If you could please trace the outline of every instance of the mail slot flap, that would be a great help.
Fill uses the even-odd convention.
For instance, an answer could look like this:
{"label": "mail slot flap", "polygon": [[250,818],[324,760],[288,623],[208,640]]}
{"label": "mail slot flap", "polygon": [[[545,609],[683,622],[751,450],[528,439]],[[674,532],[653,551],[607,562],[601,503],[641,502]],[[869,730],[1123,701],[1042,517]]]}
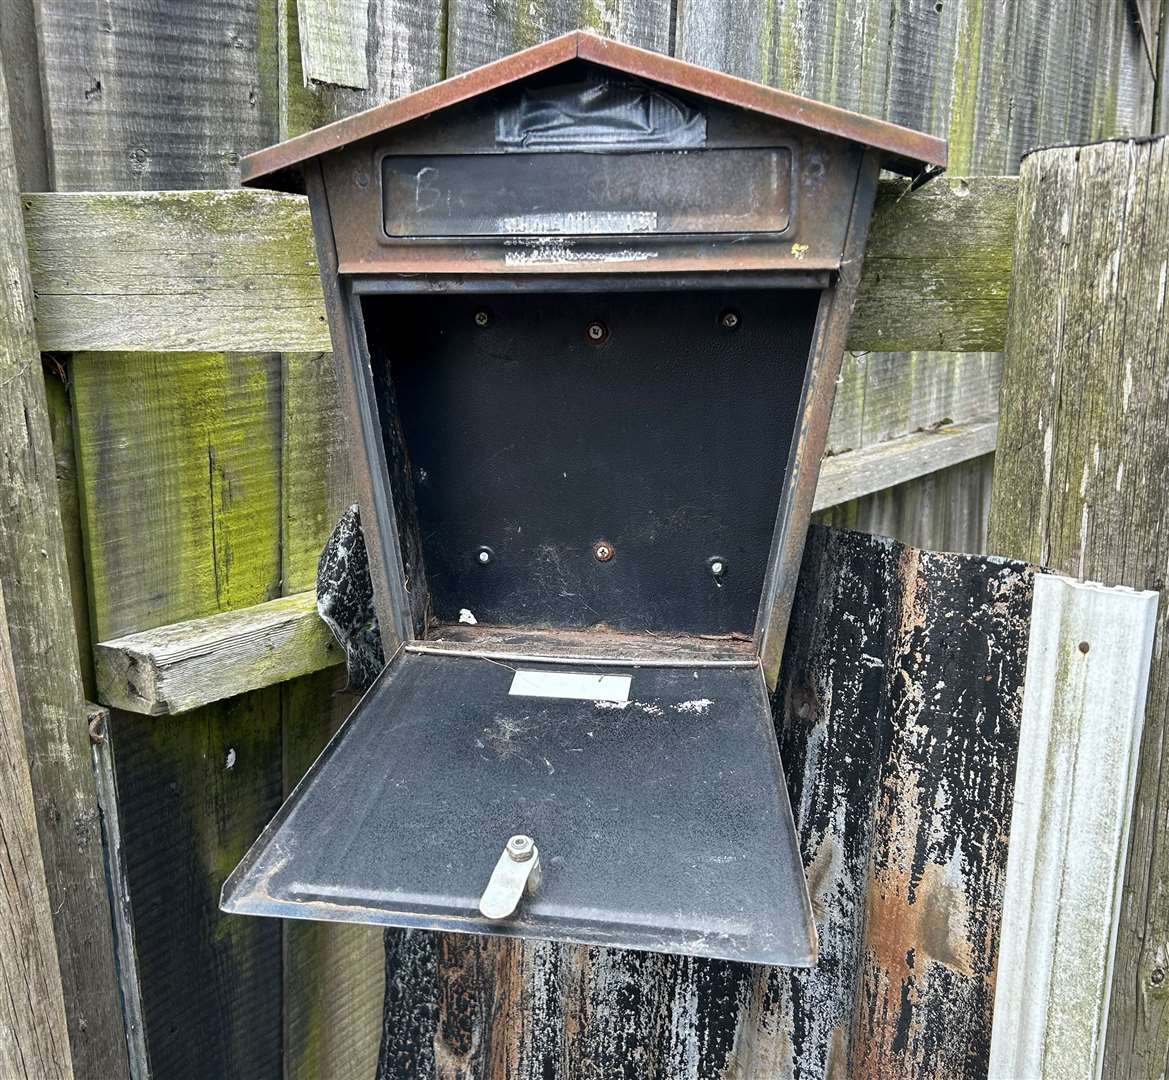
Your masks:
{"label": "mail slot flap", "polygon": [[[230,912],[542,938],[789,966],[808,966],[816,959],[815,932],[765,688],[757,666],[649,666],[525,661],[506,663],[477,656],[404,651],[392,662],[224,886],[223,909]],[[539,884],[508,919],[488,920],[479,911],[480,900],[510,836],[529,836],[540,850]]]}

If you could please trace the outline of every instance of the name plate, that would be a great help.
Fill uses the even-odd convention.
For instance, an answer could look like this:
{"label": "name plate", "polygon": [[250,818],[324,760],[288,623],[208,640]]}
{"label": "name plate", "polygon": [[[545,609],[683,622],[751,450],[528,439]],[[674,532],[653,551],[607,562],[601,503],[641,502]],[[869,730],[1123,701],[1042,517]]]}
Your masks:
{"label": "name plate", "polygon": [[512,152],[423,156],[387,155],[382,162],[383,225],[389,239],[465,237],[592,236],[753,233],[782,233],[790,226],[792,153],[788,147],[691,149],[647,152]]}

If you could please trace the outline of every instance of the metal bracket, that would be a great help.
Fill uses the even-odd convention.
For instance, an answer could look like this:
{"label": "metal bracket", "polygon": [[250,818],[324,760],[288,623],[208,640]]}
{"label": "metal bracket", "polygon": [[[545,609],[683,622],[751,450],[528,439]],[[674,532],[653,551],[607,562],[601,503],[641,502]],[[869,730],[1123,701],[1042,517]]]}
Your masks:
{"label": "metal bracket", "polygon": [[497,862],[487,886],[480,899],[479,908],[482,915],[490,920],[499,920],[507,918],[514,914],[524,893],[532,894],[538,886],[541,873],[539,852],[533,840],[526,835],[516,834],[509,839]]}

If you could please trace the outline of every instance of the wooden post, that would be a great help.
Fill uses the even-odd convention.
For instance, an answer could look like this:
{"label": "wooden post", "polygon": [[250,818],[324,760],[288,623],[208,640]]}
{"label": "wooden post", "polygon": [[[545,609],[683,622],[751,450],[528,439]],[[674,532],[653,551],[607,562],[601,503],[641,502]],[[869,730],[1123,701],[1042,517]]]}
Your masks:
{"label": "wooden post", "polygon": [[4,819],[0,837],[0,922],[5,929],[0,939],[0,1075],[27,1080],[66,1080],[73,1076],[59,965],[30,782],[23,727],[17,721],[21,714],[2,597],[0,593],[0,818]]}
{"label": "wooden post", "polygon": [[1169,1039],[1169,848],[1164,841],[1164,823],[1169,812],[1169,778],[1164,767],[1164,745],[1169,732],[1169,658],[1166,654],[1166,568],[1169,563],[1169,434],[1165,427],[1169,408],[1169,141],[1120,141],[1037,152],[1024,160],[1020,181],[1018,230],[990,526],[990,549],[1082,578],[1162,592],[1142,743],[1130,848],[1116,947],[1104,1072],[1108,1078],[1161,1076]]}
{"label": "wooden post", "polygon": [[[0,586],[8,627],[0,645],[10,677],[0,699],[3,724],[22,725],[36,822],[47,881],[74,1073],[80,1077],[119,1077],[127,1074],[127,1054],[117,986],[109,902],[103,863],[100,826],[73,618],[44,382],[32,320],[32,299],[5,84],[0,71]],[[18,923],[4,925],[3,943],[19,949],[51,949],[51,942]],[[52,1026],[60,1004],[53,1001],[53,981],[30,982],[29,993],[47,986],[48,999],[33,1002],[37,1023]],[[16,837],[8,833],[20,809],[19,794],[4,787],[0,815],[9,852]],[[43,1032],[37,1042],[56,1047],[64,1063],[45,1075],[70,1075],[66,1043]],[[24,763],[12,757],[12,770],[22,770]],[[23,874],[33,874],[32,864],[25,858]],[[22,903],[36,903],[35,890]],[[13,977],[5,959],[5,980]]]}

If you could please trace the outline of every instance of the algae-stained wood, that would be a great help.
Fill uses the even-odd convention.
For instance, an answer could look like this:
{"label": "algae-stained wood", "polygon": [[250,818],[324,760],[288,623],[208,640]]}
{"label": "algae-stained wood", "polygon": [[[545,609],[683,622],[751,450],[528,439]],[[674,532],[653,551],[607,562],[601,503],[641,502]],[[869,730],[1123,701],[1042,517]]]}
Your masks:
{"label": "algae-stained wood", "polygon": [[[674,51],[679,57],[948,137],[952,174],[1014,173],[1023,150],[1038,143],[1079,140],[1146,129],[1153,82],[1147,67],[1135,63],[1141,43],[1126,0],[1034,0],[1025,4],[883,0],[868,3],[737,0],[678,0]],[[874,439],[894,437],[940,422],[971,419],[981,414],[962,411],[961,401],[938,398],[932,416],[908,427],[898,425],[899,405],[882,417],[880,403],[868,394],[869,366],[846,360],[830,446],[851,449],[869,444],[864,425],[886,430]],[[981,533],[953,534],[954,520],[939,520],[937,532],[917,515],[917,484],[910,484],[884,497],[884,506],[855,506],[855,522],[897,530],[898,537],[933,546],[980,547]],[[964,307],[974,320],[1003,325],[1003,309],[987,303],[985,283],[948,295],[944,285],[910,284],[897,302],[902,310]],[[961,469],[949,479],[948,496],[969,502],[963,517],[973,524],[980,518],[985,477],[966,487]],[[946,367],[952,359],[930,355],[881,358],[883,366]],[[955,249],[961,261],[976,255],[977,229]],[[972,334],[964,343],[935,348],[997,349]],[[886,348],[908,348],[911,340],[889,333]],[[865,305],[858,304],[856,326],[867,320]],[[890,263],[883,271],[896,281],[900,268]],[[889,309],[886,332],[897,319],[896,309]],[[865,348],[882,348],[869,337]],[[939,386],[945,381],[920,375]]]}
{"label": "algae-stained wood", "polygon": [[39,33],[51,186],[57,190],[91,190],[226,187],[238,183],[240,157],[278,140],[279,82],[275,10],[271,4],[245,0],[214,0],[176,5],[153,0],[35,0]]}
{"label": "algae-stained wood", "polygon": [[[849,332],[850,348],[860,341],[873,350],[923,350],[931,348],[955,352],[986,348],[988,342],[1001,342],[1005,329],[1015,218],[1015,179],[1003,177],[978,180],[941,178],[912,193],[909,180],[882,184],[874,211],[854,321]],[[944,261],[944,273],[936,273]]]}
{"label": "algae-stained wood", "polygon": [[1042,1080],[1094,1080],[1101,1075],[1111,986],[1112,946],[1118,921],[1158,600],[1156,592],[1106,587],[1051,575],[1036,578],[1005,893],[989,1076],[997,1080],[1026,1076]]}
{"label": "algae-stained wood", "polygon": [[71,370],[93,633],[100,640],[266,601],[280,595],[280,358],[276,355],[203,353],[182,355],[144,354],[75,355]]}
{"label": "algae-stained wood", "polygon": [[[299,197],[248,191],[28,194],[23,201],[35,292],[38,337],[43,350],[81,351],[324,350],[330,347],[306,201]],[[859,297],[847,344],[854,351],[876,349],[889,342],[921,348],[999,348],[1005,325],[1013,236],[1014,178],[945,179],[909,193],[901,181],[882,182]],[[902,364],[917,389],[887,392],[881,405],[879,384],[871,388],[869,412],[890,419],[894,436],[942,419],[967,420],[975,416],[959,395],[997,390],[997,366],[948,358],[914,358]],[[839,393],[842,401],[866,396],[865,365],[859,365]],[[304,376],[322,380],[320,394],[333,394],[326,371]],[[925,406],[924,411],[905,413],[911,403]]]}
{"label": "algae-stained wood", "polygon": [[42,350],[176,352],[266,350],[318,350],[330,348],[307,204],[303,198],[251,191],[160,192],[28,195],[23,201],[36,300],[38,335]]}
{"label": "algae-stained wood", "polygon": [[[1169,452],[1162,420],[1169,409],[1169,320],[1166,315],[1165,286],[1169,237],[1169,145],[1161,139],[1042,151],[1026,158],[1021,179],[1015,264],[1018,277],[1009,319],[1000,449],[992,495],[990,549],[1039,561],[1062,573],[1134,587],[1163,589],[1169,552],[1169,504],[1159,495],[1169,483]],[[1151,675],[1116,956],[1104,1068],[1111,1078],[1161,1076],[1169,1037],[1169,861],[1162,838],[1169,797],[1162,761],[1169,704],[1169,667],[1158,647]],[[1169,626],[1163,598],[1156,631],[1161,642]]]}
{"label": "algae-stained wood", "polygon": [[[0,643],[7,669],[3,721],[10,738],[24,738],[24,751],[8,770],[16,785],[27,767],[51,912],[54,943],[29,944],[28,965],[14,957],[14,969],[8,966],[8,950],[25,948],[20,917],[6,928],[6,983],[26,973],[45,994],[43,1041],[27,1045],[34,1063],[61,1036],[58,994],[63,990],[68,1034],[59,1065],[46,1058],[47,1065],[67,1076],[70,1060],[77,1076],[124,1075],[128,1060],[118,1001],[109,903],[102,856],[99,816],[89,746],[46,392],[32,319],[32,294],[18,190],[6,83],[0,69],[0,329],[0,585],[6,624]],[[19,785],[11,793],[16,802],[2,827],[12,845],[10,873],[22,877],[33,865],[32,855],[20,866],[21,813]],[[24,1003],[13,1002],[13,1035],[23,1042],[28,1036]],[[56,980],[42,965],[55,948]],[[4,1057],[18,1055],[21,1047],[5,1040]],[[10,876],[5,891],[15,891],[18,883]],[[29,898],[34,904],[37,888],[30,882]]]}
{"label": "algae-stained wood", "polygon": [[[280,595],[280,357],[273,354],[131,354],[75,355],[72,365],[74,412],[93,633],[101,639],[259,603]],[[110,717],[110,735],[142,996],[145,1042],[154,1076],[272,1075],[282,1059],[280,926],[246,926],[217,912],[220,884],[277,807],[281,796],[281,691],[271,687],[164,721],[116,711]]]}
{"label": "algae-stained wood", "polygon": [[982,1080],[986,1075],[997,937],[1033,576],[1021,563],[919,551],[885,539],[816,528],[809,535],[776,702],[776,723],[821,941],[821,960],[813,970],[792,971],[681,957],[558,945],[391,931],[387,934],[387,989],[380,1080],[430,1075],[491,1078],[662,1077],[736,1078],[941,1076]]}

